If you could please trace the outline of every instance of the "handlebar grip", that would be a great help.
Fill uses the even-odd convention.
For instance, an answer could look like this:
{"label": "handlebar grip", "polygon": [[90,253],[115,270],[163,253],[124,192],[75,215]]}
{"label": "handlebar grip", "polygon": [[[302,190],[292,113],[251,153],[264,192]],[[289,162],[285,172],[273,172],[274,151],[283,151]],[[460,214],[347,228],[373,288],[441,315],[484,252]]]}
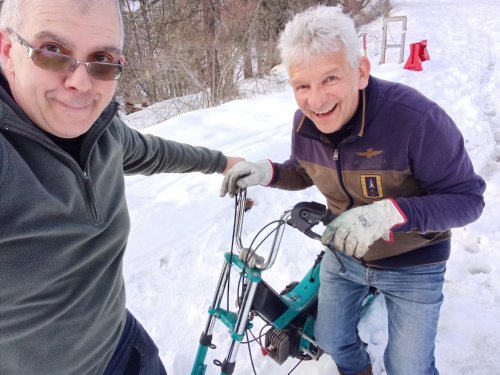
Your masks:
{"label": "handlebar grip", "polygon": [[325,225],[327,225],[337,217],[338,215],[335,214],[328,209],[327,209],[321,219],[322,223]]}

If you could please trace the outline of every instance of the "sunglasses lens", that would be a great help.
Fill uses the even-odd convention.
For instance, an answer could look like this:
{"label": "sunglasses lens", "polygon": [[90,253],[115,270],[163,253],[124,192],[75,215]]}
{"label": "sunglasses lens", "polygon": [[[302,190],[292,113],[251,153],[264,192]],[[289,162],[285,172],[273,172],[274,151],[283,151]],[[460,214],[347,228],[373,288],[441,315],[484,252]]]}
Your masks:
{"label": "sunglasses lens", "polygon": [[121,77],[123,68],[121,64],[113,64],[97,62],[89,62],[79,61],[69,56],[49,51],[44,49],[34,48],[27,42],[10,28],[7,29],[26,50],[35,65],[43,69],[64,73],[67,72],[73,72],[78,65],[82,64],[86,66],[88,73],[95,79],[107,81],[116,80]]}
{"label": "sunglasses lens", "polygon": [[[77,64],[77,61],[68,56],[51,52],[45,50],[35,49],[32,56],[33,61],[38,67],[49,70],[59,72],[66,72],[73,71]],[[84,63],[87,65],[88,73],[95,79],[107,81],[119,79],[122,73],[122,66],[118,64],[110,64],[94,62],[89,63]]]}
{"label": "sunglasses lens", "polygon": [[88,70],[90,75],[96,79],[108,81],[109,80],[115,80],[119,79],[122,73],[122,66],[118,64],[109,64],[92,62],[88,66]]}
{"label": "sunglasses lens", "polygon": [[38,67],[49,70],[61,72],[65,72],[71,70],[74,60],[70,57],[64,55],[53,53],[49,51],[41,50],[34,50],[33,61]]}

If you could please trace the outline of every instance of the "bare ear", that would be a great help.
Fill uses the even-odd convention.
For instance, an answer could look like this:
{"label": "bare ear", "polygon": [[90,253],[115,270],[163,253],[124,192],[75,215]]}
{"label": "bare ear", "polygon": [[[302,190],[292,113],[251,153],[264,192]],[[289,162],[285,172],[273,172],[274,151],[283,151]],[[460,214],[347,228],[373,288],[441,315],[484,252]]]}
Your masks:
{"label": "bare ear", "polygon": [[359,68],[358,66],[359,74],[358,89],[363,90],[368,84],[369,77],[371,69],[371,65],[369,60],[366,56],[362,56],[359,61]]}
{"label": "bare ear", "polygon": [[13,64],[11,56],[11,52],[12,42],[8,36],[7,31],[3,30],[0,33],[0,62],[4,72],[6,75],[13,74]]}

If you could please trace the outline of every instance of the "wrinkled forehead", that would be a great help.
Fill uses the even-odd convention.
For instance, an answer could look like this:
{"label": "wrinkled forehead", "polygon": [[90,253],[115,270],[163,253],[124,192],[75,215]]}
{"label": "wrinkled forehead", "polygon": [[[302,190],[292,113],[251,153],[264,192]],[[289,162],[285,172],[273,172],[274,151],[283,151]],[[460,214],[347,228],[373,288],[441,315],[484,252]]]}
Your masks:
{"label": "wrinkled forehead", "polygon": [[20,29],[28,38],[38,38],[43,35],[52,34],[77,45],[104,45],[117,48],[121,48],[121,28],[119,11],[114,0],[78,0],[53,0],[49,1],[36,0],[25,2],[23,8],[23,21]]}

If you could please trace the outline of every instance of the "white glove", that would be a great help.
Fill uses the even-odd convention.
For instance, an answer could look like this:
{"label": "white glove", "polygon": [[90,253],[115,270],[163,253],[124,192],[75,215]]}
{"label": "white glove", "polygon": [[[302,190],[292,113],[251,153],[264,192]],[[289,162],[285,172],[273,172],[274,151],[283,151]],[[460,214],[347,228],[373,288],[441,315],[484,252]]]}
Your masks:
{"label": "white glove", "polygon": [[395,201],[391,199],[385,199],[371,204],[350,209],[339,216],[328,224],[322,236],[321,242],[325,245],[333,244],[334,249],[357,258],[362,258],[374,242],[380,238],[392,242],[392,234],[391,229],[400,224],[406,223],[407,219]]}
{"label": "white glove", "polygon": [[223,180],[219,196],[224,197],[228,192],[230,197],[234,197],[238,190],[259,184],[263,185],[267,185],[271,182],[273,175],[273,168],[272,163],[268,160],[262,160],[255,163],[246,161],[237,162],[226,174]]}

